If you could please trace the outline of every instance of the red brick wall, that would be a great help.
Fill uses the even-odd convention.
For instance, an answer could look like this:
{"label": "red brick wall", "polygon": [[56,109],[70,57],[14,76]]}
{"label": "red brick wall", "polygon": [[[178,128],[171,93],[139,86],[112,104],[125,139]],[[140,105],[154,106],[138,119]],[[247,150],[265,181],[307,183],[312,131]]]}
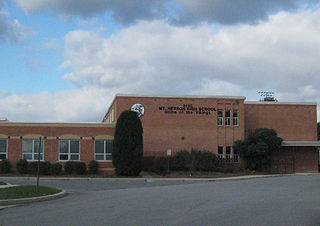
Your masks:
{"label": "red brick wall", "polygon": [[273,161],[272,168],[275,172],[284,173],[308,172],[318,172],[318,158],[319,152],[317,147],[281,147],[279,150],[274,152],[272,156]]}
{"label": "red brick wall", "polygon": [[[114,135],[114,125],[102,124],[93,125],[81,124],[59,123],[55,124],[45,123],[0,123],[0,134],[8,136],[8,158],[14,167],[22,157],[22,140],[26,135],[35,134],[41,135],[44,140],[44,160],[52,163],[59,162],[59,140],[57,137],[68,134],[79,136],[80,144],[80,160],[87,164],[94,159],[94,141],[92,138],[99,135]],[[99,162],[99,166],[102,168],[113,168],[112,162]]]}
{"label": "red brick wall", "polygon": [[[124,97],[119,96],[115,101],[116,113],[115,117],[118,118],[122,111],[130,109],[133,104],[138,103],[143,104],[145,109],[145,113],[141,118],[144,131],[143,135],[144,139],[144,155],[165,155],[167,150],[170,149],[174,152],[184,149],[190,150],[191,148],[204,149],[217,153],[217,146],[232,146],[234,141],[240,139],[244,139],[244,110],[243,99],[232,99],[180,98]],[[176,114],[169,114],[158,108],[163,106],[166,110],[169,107],[182,107],[185,105],[191,105],[194,107],[208,107],[218,109],[239,109],[239,126],[236,127],[232,126],[217,126],[217,111],[210,111],[210,115],[200,114],[196,114],[195,110],[192,114],[187,114],[187,107],[181,115],[178,109]]]}
{"label": "red brick wall", "polygon": [[245,130],[247,135],[249,131],[258,128],[266,128],[275,129],[280,137],[281,137],[286,141],[317,141],[317,122],[316,105],[284,104],[245,104]]}

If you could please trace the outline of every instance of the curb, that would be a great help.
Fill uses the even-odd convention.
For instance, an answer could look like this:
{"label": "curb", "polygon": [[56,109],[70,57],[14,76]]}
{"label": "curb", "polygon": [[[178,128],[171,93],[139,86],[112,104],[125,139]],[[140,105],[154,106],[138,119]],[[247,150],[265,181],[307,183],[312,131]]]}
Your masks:
{"label": "curb", "polygon": [[54,194],[45,196],[26,198],[18,199],[0,200],[0,206],[13,205],[22,204],[26,204],[36,202],[46,201],[58,199],[64,197],[69,194],[64,190],[61,191],[61,192]]}
{"label": "curb", "polygon": [[[307,176],[320,175],[319,173],[297,173],[293,174],[276,174],[254,175],[249,175],[229,177],[180,177],[173,178],[167,177],[132,177],[134,178],[126,177],[91,177],[42,177],[41,180],[63,180],[67,181],[72,180],[83,180],[92,181],[96,180],[115,181],[214,181],[237,180],[251,179],[271,177],[294,176]],[[31,180],[35,180],[35,178],[33,177],[0,177],[0,179],[18,179]]]}

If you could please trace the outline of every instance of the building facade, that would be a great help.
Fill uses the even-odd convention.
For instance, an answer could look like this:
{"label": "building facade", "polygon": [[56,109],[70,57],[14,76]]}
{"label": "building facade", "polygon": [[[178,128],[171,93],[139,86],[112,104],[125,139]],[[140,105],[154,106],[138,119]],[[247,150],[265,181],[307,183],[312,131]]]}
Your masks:
{"label": "building facade", "polygon": [[88,163],[94,159],[98,161],[102,170],[106,172],[112,172],[112,143],[116,120],[124,110],[133,110],[139,113],[143,128],[144,155],[167,156],[168,149],[173,154],[178,151],[196,149],[211,151],[227,161],[237,163],[241,161],[232,148],[234,141],[244,139],[249,132],[257,128],[266,128],[275,129],[280,137],[284,140],[282,147],[273,154],[273,168],[278,172],[318,172],[318,155],[317,126],[316,103],[296,103],[248,101],[242,96],[163,96],[141,95],[129,95],[117,94],[114,99],[101,123],[26,123],[0,122],[0,158],[8,158],[14,165],[19,159],[36,160],[38,155],[36,153],[39,136],[43,139],[43,149],[40,158],[46,161],[62,163],[69,160],[82,161]]}

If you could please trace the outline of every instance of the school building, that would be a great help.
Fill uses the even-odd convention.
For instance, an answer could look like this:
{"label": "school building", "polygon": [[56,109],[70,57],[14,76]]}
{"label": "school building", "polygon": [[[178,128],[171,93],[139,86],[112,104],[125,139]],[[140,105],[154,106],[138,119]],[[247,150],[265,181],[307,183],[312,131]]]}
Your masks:
{"label": "school building", "polygon": [[138,113],[142,122],[143,132],[144,155],[166,156],[169,149],[173,153],[184,149],[189,150],[193,148],[211,151],[227,161],[241,164],[241,160],[232,147],[234,141],[244,139],[248,132],[257,128],[268,128],[276,130],[279,136],[284,140],[281,148],[273,154],[273,169],[277,172],[318,172],[319,156],[318,148],[320,144],[317,140],[317,103],[300,102],[246,101],[244,96],[166,96],[117,94],[103,119],[101,123],[40,123],[0,122],[0,159],[9,159],[13,165],[22,158],[33,161],[38,159],[39,137],[42,137],[40,160],[63,163],[70,160],[81,161],[88,163],[93,159],[98,161],[101,170],[105,172],[113,172],[112,157],[112,143],[116,121],[122,111],[130,109]]}

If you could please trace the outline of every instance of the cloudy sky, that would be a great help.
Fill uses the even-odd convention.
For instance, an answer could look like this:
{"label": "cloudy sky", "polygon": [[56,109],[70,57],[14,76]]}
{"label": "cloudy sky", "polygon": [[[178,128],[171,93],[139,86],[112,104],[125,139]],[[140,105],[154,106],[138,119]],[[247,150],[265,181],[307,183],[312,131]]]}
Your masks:
{"label": "cloudy sky", "polygon": [[259,100],[258,91],[274,91],[278,101],[299,101],[318,102],[320,94],[320,0],[198,0],[12,0],[0,0],[0,115],[13,121],[100,122],[116,93],[153,94],[239,95],[246,96],[248,100]]}

